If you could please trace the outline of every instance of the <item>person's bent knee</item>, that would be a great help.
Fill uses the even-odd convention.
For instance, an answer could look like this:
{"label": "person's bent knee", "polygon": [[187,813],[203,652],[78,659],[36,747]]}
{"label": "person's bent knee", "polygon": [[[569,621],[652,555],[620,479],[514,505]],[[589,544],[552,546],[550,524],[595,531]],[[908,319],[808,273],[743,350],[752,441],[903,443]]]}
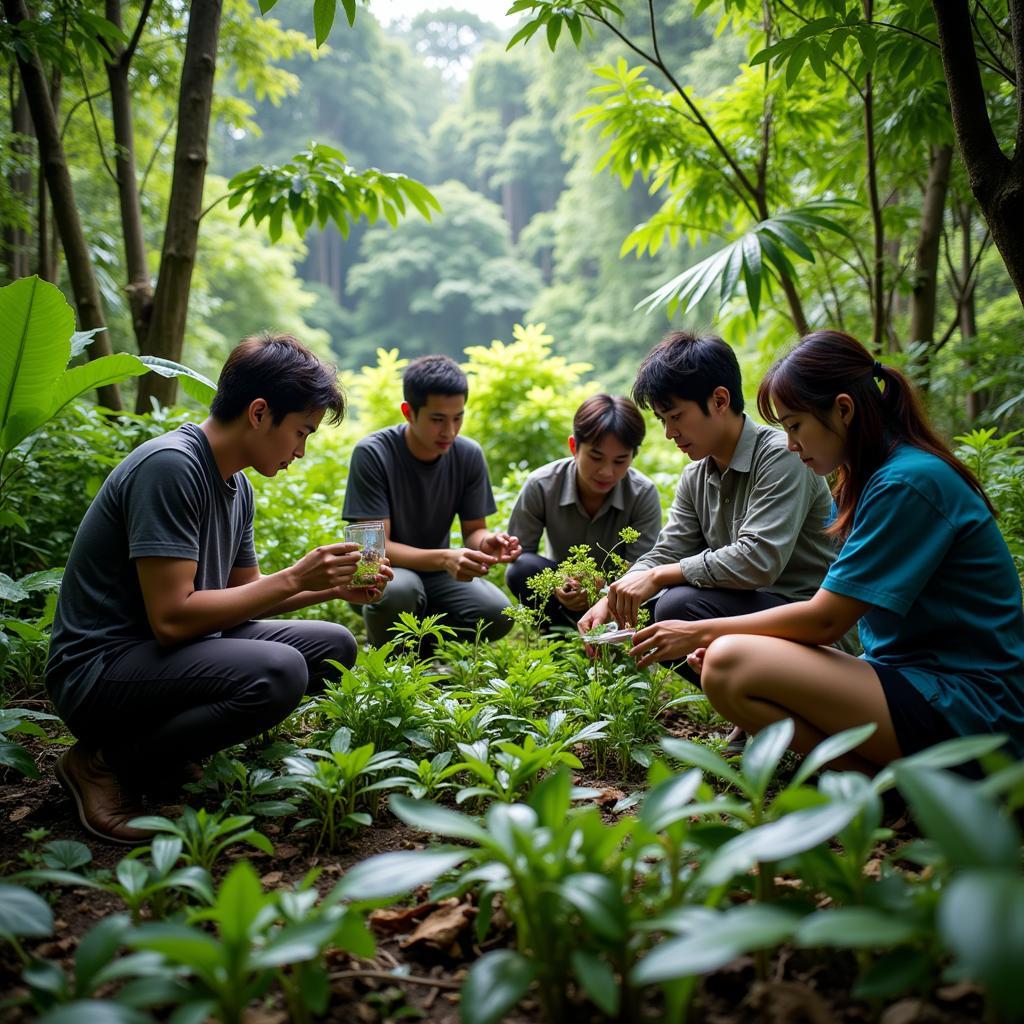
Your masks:
{"label": "person's bent knee", "polygon": [[706,649],[700,675],[701,687],[715,709],[721,711],[732,706],[741,694],[743,678],[747,675],[745,670],[750,662],[751,648],[750,637],[739,635],[727,635],[715,639]]}
{"label": "person's bent knee", "polygon": [[250,712],[258,711],[261,718],[272,723],[280,722],[297,707],[305,695],[309,679],[309,672],[304,656],[294,648],[285,644],[268,643],[260,653],[259,672],[241,691],[240,700]]}

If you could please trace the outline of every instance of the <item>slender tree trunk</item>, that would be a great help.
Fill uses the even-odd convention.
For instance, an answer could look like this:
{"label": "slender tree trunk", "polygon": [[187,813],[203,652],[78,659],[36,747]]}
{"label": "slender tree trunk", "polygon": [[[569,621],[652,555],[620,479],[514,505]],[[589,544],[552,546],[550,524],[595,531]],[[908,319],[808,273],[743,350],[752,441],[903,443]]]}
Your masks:
{"label": "slender tree trunk", "polygon": [[[112,117],[115,145],[115,163],[127,278],[126,292],[139,351],[144,351],[153,293],[150,277],[136,169],[133,118],[129,76],[134,49],[149,11],[148,3],[140,15],[140,20],[129,47],[118,44],[106,66],[111,98]],[[119,0],[106,0],[106,18],[123,31]]]}
{"label": "slender tree trunk", "polygon": [[[29,275],[30,236],[25,226],[6,227],[3,232],[3,245],[8,267],[9,276],[12,281]],[[28,139],[32,134],[31,116],[24,90],[15,79],[13,72],[9,77],[11,104],[11,125],[13,132],[23,137],[14,143],[16,151],[27,159],[31,154],[31,144]],[[32,206],[32,171],[26,168],[12,173],[9,183],[12,193],[20,197],[27,212]]]}
{"label": "slender tree trunk", "polygon": [[1012,50],[1017,92],[1017,119],[1013,154],[1009,157],[1003,152],[989,117],[984,86],[976,54],[968,0],[932,0],[940,49],[950,101],[954,128],[971,189],[1020,298],[1024,304],[1024,208],[1024,56],[1024,0],[1007,0],[1011,28]]}
{"label": "slender tree trunk", "polygon": [[[186,47],[180,88],[173,176],[164,241],[150,324],[146,339],[146,354],[180,361],[184,340],[190,287],[196,253],[205,176],[208,159],[208,135],[222,6],[221,0],[194,0],[190,10]],[[175,402],[177,379],[148,374],[140,380],[137,409],[148,411],[153,397],[164,406]]]}
{"label": "slender tree trunk", "polygon": [[[957,212],[961,228],[961,267],[963,292],[958,298],[958,318],[961,337],[964,342],[973,341],[977,336],[975,295],[977,276],[972,274],[973,262],[971,231],[972,210],[970,203],[961,203]],[[969,422],[973,422],[980,417],[987,405],[987,394],[983,391],[969,390],[965,397],[965,413]],[[969,371],[973,368],[971,361],[967,360],[964,367]]]}
{"label": "slender tree trunk", "polygon": [[[872,222],[873,244],[873,256],[871,268],[870,296],[872,313],[872,351],[878,356],[882,355],[886,313],[885,302],[885,242],[884,225],[878,189],[875,146],[873,75],[869,70],[865,76],[864,93],[864,113],[868,195]],[[873,19],[873,0],[865,0],[863,7],[865,20],[870,23]]]}
{"label": "slender tree trunk", "polygon": [[[77,310],[80,330],[101,329],[88,349],[90,359],[112,353],[101,298],[92,263],[92,258],[77,211],[71,179],[45,74],[35,47],[18,53],[18,66],[32,116],[39,147],[39,154],[66,258],[69,276]],[[5,17],[13,26],[30,19],[24,0],[2,0]],[[98,400],[103,405],[116,411],[122,408],[119,387],[114,384],[97,389]]]}
{"label": "slender tree trunk", "polygon": [[928,176],[923,199],[921,226],[915,257],[915,270],[911,300],[910,342],[922,342],[930,346],[934,340],[936,311],[938,264],[943,220],[949,183],[952,158],[952,146],[948,144],[932,145]]}

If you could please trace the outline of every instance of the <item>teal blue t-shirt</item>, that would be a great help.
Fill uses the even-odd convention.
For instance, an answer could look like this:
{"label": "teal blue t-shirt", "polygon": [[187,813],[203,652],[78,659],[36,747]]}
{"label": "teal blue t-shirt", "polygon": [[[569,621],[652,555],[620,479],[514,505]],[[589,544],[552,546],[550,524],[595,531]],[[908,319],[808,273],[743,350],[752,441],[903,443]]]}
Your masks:
{"label": "teal blue t-shirt", "polygon": [[934,455],[909,445],[899,445],[869,480],[857,506],[851,532],[821,585],[824,589],[866,602],[872,606],[858,624],[865,659],[898,669],[961,735],[1002,732],[1011,737],[1007,747],[1016,757],[1024,757],[1024,616],[1020,583],[1010,552],[983,500],[952,467]]}

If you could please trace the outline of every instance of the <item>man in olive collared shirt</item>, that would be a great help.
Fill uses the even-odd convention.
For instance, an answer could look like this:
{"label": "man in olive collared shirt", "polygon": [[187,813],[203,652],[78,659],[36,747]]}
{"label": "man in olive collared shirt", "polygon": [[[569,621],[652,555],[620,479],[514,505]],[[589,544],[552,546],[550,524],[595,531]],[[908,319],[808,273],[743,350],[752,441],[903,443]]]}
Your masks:
{"label": "man in olive collared shirt", "polygon": [[691,620],[741,615],[814,595],[836,553],[824,531],[832,500],[826,484],[789,451],[782,431],[753,423],[744,413],[739,365],[733,350],[717,337],[674,332],[656,346],[640,366],[632,393],[639,406],[652,409],[665,429],[665,436],[692,460],[682,473],[667,522],[652,550],[638,561],[578,623],[582,633],[603,622],[635,623],[640,607],[655,597],[654,620]]}

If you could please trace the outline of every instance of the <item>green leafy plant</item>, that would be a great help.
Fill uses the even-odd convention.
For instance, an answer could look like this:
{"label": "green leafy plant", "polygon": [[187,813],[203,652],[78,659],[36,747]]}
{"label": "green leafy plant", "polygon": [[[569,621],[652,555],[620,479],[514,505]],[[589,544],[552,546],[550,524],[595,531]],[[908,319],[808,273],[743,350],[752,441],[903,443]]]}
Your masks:
{"label": "green leafy plant", "polygon": [[56,716],[47,713],[23,708],[8,707],[0,709],[0,766],[10,767],[31,778],[39,778],[39,771],[30,753],[18,743],[4,739],[8,735],[31,735],[48,740],[47,735],[37,722],[41,720],[56,720]]}
{"label": "green leafy plant", "polygon": [[198,811],[186,806],[177,821],[159,816],[143,816],[132,820],[132,826],[171,835],[180,840],[179,856],[188,865],[194,865],[209,872],[227,848],[238,843],[245,843],[269,855],[273,855],[273,848],[266,836],[254,829],[248,827],[253,820],[251,815],[226,815],[220,811],[212,813],[201,807]]}
{"label": "green leafy plant", "polygon": [[382,213],[393,228],[410,204],[428,221],[432,210],[440,211],[440,203],[426,187],[403,174],[382,172],[376,169],[359,172],[347,163],[345,156],[339,149],[315,142],[283,165],[258,166],[240,173],[229,181],[228,208],[246,204],[240,225],[252,218],[257,225],[267,218],[271,242],[281,238],[285,216],[290,217],[301,236],[314,224],[323,229],[330,220],[346,238],[352,224],[361,219],[374,223]]}
{"label": "green leafy plant", "polygon": [[250,1002],[266,993],[277,980],[284,990],[291,1020],[303,1023],[324,1010],[329,990],[321,959],[329,945],[371,957],[375,945],[359,914],[335,901],[317,905],[315,891],[284,895],[264,892],[252,866],[243,861],[233,866],[207,909],[192,912],[187,923],[167,922],[142,925],[128,940],[134,948],[159,954],[167,964],[185,972],[187,991],[180,1003],[178,1013],[189,1020],[201,1020],[211,1016],[225,1024],[241,1024]]}
{"label": "green leafy plant", "polygon": [[402,758],[393,750],[375,752],[373,744],[366,744],[351,750],[351,732],[342,726],[333,736],[328,750],[306,749],[285,759],[287,783],[309,804],[310,814],[295,825],[297,831],[315,824],[320,826],[314,848],[318,850],[325,843],[332,849],[338,846],[344,833],[372,824],[372,811],[376,806],[376,795],[380,790],[402,785],[400,777],[377,777],[400,767]]}

